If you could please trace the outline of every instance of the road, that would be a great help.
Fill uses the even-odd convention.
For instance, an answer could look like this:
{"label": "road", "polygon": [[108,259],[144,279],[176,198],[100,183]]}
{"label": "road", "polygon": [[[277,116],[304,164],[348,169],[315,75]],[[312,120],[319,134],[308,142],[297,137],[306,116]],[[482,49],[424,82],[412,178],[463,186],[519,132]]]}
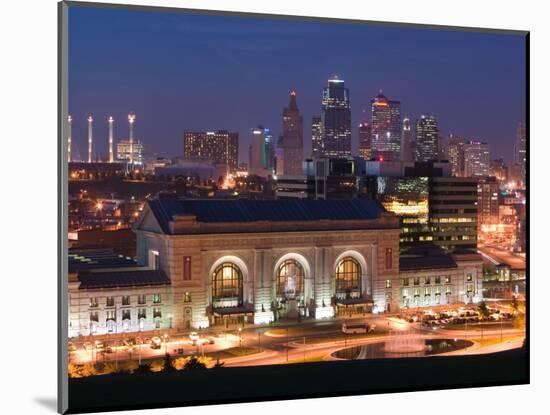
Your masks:
{"label": "road", "polygon": [[[178,356],[174,351],[183,347],[185,355],[200,354],[241,346],[262,348],[262,352],[240,357],[222,359],[227,367],[242,366],[252,366],[289,363],[297,363],[310,360],[333,360],[330,354],[345,347],[381,342],[386,338],[389,330],[408,330],[423,338],[460,339],[471,340],[475,338],[495,339],[496,343],[485,346],[476,343],[471,347],[450,354],[483,354],[520,347],[525,335],[524,330],[511,329],[501,330],[484,330],[482,336],[479,332],[471,331],[437,329],[437,331],[421,329],[418,323],[410,324],[397,319],[377,316],[357,319],[377,325],[377,333],[369,337],[357,339],[342,336],[342,340],[335,340],[334,336],[341,334],[341,321],[317,322],[306,322],[289,326],[288,333],[295,333],[285,336],[286,327],[272,327],[264,328],[252,327],[242,330],[239,335],[232,333],[218,333],[214,344],[206,344],[202,346],[190,346],[188,336],[170,339],[159,349],[154,350],[147,344],[136,347],[132,354],[128,353],[127,349],[121,346],[113,348],[113,353],[100,355],[94,349],[86,350],[79,344],[78,351],[71,353],[71,363],[83,363],[97,361],[115,361],[160,358],[168,351],[173,357]],[[305,339],[318,338],[325,336],[331,337],[326,343],[304,343]],[[213,333],[200,333],[204,338]],[[270,331],[276,330],[276,336],[271,335]],[[514,341],[509,341],[511,336],[515,336]],[[499,338],[506,341],[499,342]]]}
{"label": "road", "polygon": [[526,269],[525,259],[524,257],[515,253],[488,245],[478,245],[478,250],[487,256],[499,263],[504,263],[509,265],[513,269]]}

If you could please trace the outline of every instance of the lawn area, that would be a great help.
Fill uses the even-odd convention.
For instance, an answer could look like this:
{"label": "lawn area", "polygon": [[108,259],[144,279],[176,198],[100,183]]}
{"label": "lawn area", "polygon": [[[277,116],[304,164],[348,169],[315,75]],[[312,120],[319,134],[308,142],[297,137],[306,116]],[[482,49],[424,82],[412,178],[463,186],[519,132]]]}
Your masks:
{"label": "lawn area", "polygon": [[483,347],[491,346],[500,343],[502,343],[513,340],[521,339],[525,336],[504,336],[501,342],[500,337],[492,338],[486,338],[482,339],[480,338],[470,339],[477,342]]}
{"label": "lawn area", "polygon": [[222,350],[210,352],[204,354],[206,357],[210,357],[214,359],[226,359],[236,357],[240,357],[254,354],[258,353],[263,350],[259,348],[249,347],[234,347]]}
{"label": "lawn area", "polygon": [[299,363],[318,362],[323,361],[323,359],[325,355],[323,354],[319,354],[321,355],[315,355],[308,357],[305,358],[307,359],[299,359],[291,360],[287,362],[284,362],[284,364],[294,364]]}
{"label": "lawn area", "polygon": [[[492,322],[488,323],[473,323],[467,325],[467,330],[470,331],[493,330],[499,330],[501,327],[501,323],[497,322]],[[466,326],[463,324],[452,324],[444,327],[445,330],[460,330],[464,331]],[[502,322],[502,329],[509,329],[514,328],[514,322]]]}
{"label": "lawn area", "polygon": [[269,336],[278,337],[286,337],[288,329],[288,337],[304,336],[308,336],[307,335],[326,331],[331,329],[338,330],[341,328],[341,324],[335,324],[333,325],[320,325],[305,327],[291,327],[287,329],[286,328],[276,328],[266,331],[265,335]]}
{"label": "lawn area", "polygon": [[343,341],[347,339],[348,341],[353,340],[370,338],[375,337],[383,336],[383,334],[379,332],[373,332],[375,333],[361,334],[348,334],[340,333],[336,334],[324,335],[316,337],[306,337],[306,344],[316,344],[335,341]]}

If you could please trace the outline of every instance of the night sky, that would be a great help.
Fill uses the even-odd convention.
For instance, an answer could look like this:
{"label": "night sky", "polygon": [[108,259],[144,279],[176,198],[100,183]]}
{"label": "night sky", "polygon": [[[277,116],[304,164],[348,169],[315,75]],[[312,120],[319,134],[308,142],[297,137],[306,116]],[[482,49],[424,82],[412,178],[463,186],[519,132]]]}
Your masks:
{"label": "night sky", "polygon": [[491,143],[491,158],[502,157],[511,161],[517,122],[525,119],[525,38],[521,35],[454,32],[430,29],[394,28],[352,23],[305,22],[225,16],[206,16],[175,13],[69,7],[69,112],[73,118],[73,156],[86,159],[87,115],[94,116],[94,146],[102,157],[107,155],[107,116],[115,117],[115,140],[128,138],[127,113],[136,112],[136,136],[144,143],[147,155],[183,156],[183,130],[209,130],[226,129],[240,133],[240,161],[248,162],[249,130],[259,124],[270,127],[276,137],[281,133],[282,108],[287,105],[289,91],[296,88],[299,108],[304,118],[304,155],[310,155],[311,117],[320,113],[322,90],[330,76],[337,74],[350,90],[353,133],[353,152],[357,147],[357,123],[369,120],[370,100],[382,89],[387,98],[401,101],[403,115],[415,120],[422,114],[436,115],[442,135],[454,134]]}

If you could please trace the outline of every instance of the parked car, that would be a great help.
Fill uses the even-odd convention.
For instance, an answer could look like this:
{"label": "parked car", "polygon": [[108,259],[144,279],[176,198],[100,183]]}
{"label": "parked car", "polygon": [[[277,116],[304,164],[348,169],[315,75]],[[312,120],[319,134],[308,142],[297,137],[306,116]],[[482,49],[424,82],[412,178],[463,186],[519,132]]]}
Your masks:
{"label": "parked car", "polygon": [[151,337],[150,347],[153,349],[160,349],[161,347],[162,342],[160,338],[158,337],[153,337],[152,339]]}
{"label": "parked car", "polygon": [[199,336],[196,332],[192,332],[189,334],[189,338],[190,340],[192,345],[197,345],[197,343],[200,337]]}
{"label": "parked car", "polygon": [[215,338],[213,337],[209,337],[208,339],[208,343],[211,344],[215,344]]}

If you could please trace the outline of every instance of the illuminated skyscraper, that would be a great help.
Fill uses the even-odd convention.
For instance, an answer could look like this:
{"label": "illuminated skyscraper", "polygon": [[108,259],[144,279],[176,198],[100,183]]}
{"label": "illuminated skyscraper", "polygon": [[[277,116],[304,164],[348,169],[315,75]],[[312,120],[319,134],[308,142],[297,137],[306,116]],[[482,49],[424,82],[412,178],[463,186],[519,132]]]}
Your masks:
{"label": "illuminated skyscraper", "polygon": [[311,129],[312,145],[312,157],[315,158],[321,156],[322,152],[322,136],[321,117],[315,115],[312,119]]}
{"label": "illuminated skyscraper", "polygon": [[401,153],[401,160],[408,162],[415,160],[415,155],[413,151],[414,150],[413,137],[410,119],[406,117],[403,120],[402,132]]}
{"label": "illuminated skyscraper", "polygon": [[371,102],[371,130],[373,157],[380,158],[387,160],[400,160],[401,156],[401,107],[399,101],[390,101],[380,92]]}
{"label": "illuminated skyscraper", "polygon": [[464,177],[464,149],[465,141],[461,138],[451,134],[449,136],[447,148],[447,158],[451,165],[452,171],[452,175],[456,177]]}
{"label": "illuminated skyscraper", "polygon": [[237,132],[229,132],[225,130],[219,130],[215,132],[184,132],[184,158],[194,158],[205,159],[214,164],[226,164],[231,172],[236,172],[238,165],[238,157],[239,137]]}
{"label": "illuminated skyscraper", "polygon": [[324,88],[321,113],[321,121],[322,143],[320,155],[330,157],[344,157],[351,156],[351,114],[349,93],[349,89],[345,88],[344,80],[335,76],[328,80],[328,87]]}
{"label": "illuminated skyscraper", "polygon": [[359,146],[359,156],[366,160],[370,160],[372,156],[372,149],[371,130],[371,126],[366,122],[359,124],[358,128]]}
{"label": "illuminated skyscraper", "polygon": [[489,160],[490,162],[489,144],[476,141],[469,141],[464,146],[464,167],[465,177],[485,176],[489,176]]}
{"label": "illuminated skyscraper", "polygon": [[[250,130],[251,136],[249,150],[249,174],[252,174],[265,177],[274,173],[274,167],[275,149],[273,143],[273,139],[270,133],[270,130],[261,126],[259,126]],[[279,167],[279,160],[276,161]]]}
{"label": "illuminated skyscraper", "polygon": [[422,115],[420,119],[417,120],[416,127],[416,160],[421,162],[430,161],[435,161],[439,159],[439,134],[438,125],[435,117]]}
{"label": "illuminated skyscraper", "polygon": [[281,150],[282,160],[277,160],[278,165],[280,163],[282,171],[284,175],[298,175],[303,174],[303,120],[298,108],[296,98],[296,91],[292,90],[289,95],[289,106],[283,109],[283,115],[282,134],[279,143]]}

